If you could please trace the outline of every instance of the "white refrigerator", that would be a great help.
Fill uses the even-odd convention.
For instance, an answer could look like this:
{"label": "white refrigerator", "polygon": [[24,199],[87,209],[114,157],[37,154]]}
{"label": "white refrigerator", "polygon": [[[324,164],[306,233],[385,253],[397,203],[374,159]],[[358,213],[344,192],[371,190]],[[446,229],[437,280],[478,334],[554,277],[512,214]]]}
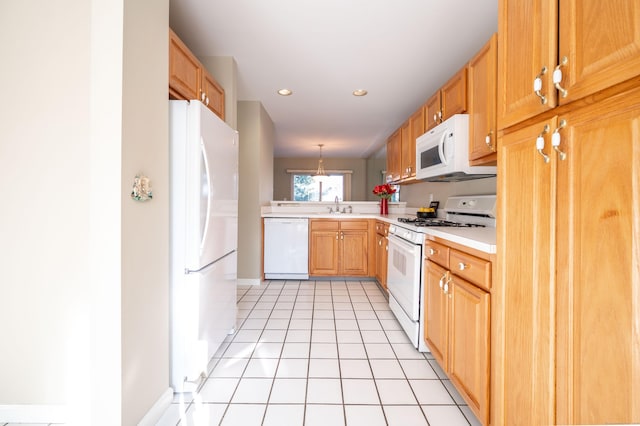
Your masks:
{"label": "white refrigerator", "polygon": [[236,322],[238,195],[238,134],[199,101],[170,101],[170,251],[171,370],[170,375],[171,385],[175,392],[193,391],[207,372],[207,364],[229,333],[233,333]]}

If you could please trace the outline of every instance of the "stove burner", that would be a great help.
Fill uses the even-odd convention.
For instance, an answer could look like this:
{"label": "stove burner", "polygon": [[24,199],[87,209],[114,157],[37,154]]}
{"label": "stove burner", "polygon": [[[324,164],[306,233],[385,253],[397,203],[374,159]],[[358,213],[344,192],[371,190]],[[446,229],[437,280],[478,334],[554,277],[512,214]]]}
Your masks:
{"label": "stove burner", "polygon": [[407,223],[413,225],[417,227],[485,227],[485,225],[468,223],[455,222],[442,219],[416,218],[398,218],[398,222]]}

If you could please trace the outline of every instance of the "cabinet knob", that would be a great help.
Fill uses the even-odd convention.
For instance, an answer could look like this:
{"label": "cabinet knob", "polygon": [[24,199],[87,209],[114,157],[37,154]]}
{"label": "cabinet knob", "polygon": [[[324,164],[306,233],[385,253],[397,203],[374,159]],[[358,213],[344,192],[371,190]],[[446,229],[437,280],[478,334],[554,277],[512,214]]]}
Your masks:
{"label": "cabinet knob", "polygon": [[446,294],[448,293],[449,287],[448,283],[445,283],[444,286],[444,293]]}
{"label": "cabinet knob", "polygon": [[461,261],[458,265],[459,270],[463,271],[464,270],[469,268],[469,265],[466,264],[462,262]]}
{"label": "cabinet knob", "polygon": [[492,140],[491,136],[493,135],[493,131],[489,131],[485,138],[485,143],[489,149],[490,151],[495,152],[495,148],[492,142]]}
{"label": "cabinet knob", "polygon": [[546,104],[547,100],[546,96],[541,93],[542,85],[542,77],[547,71],[547,67],[543,66],[539,74],[535,77],[534,82],[534,92],[540,99],[542,105]]}
{"label": "cabinet knob", "polygon": [[559,146],[561,142],[561,136],[559,132],[566,126],[566,120],[561,119],[559,123],[559,127],[554,130],[551,140],[553,149],[558,153],[560,160],[566,160],[566,153],[559,149]]}
{"label": "cabinet knob", "polygon": [[544,134],[548,133],[549,129],[549,125],[545,125],[542,132],[540,133],[536,139],[536,148],[538,152],[543,158],[545,163],[549,163],[550,159],[548,155],[543,151],[545,144],[544,138]]}
{"label": "cabinet knob", "polygon": [[429,248],[429,256],[430,254],[432,256],[436,254],[436,250],[432,248]]}
{"label": "cabinet knob", "polygon": [[561,60],[560,64],[556,66],[556,67],[552,75],[552,79],[555,87],[560,93],[562,97],[567,97],[568,91],[559,84],[562,82],[563,76],[562,72],[561,67],[565,66],[568,62],[568,59],[565,55]]}

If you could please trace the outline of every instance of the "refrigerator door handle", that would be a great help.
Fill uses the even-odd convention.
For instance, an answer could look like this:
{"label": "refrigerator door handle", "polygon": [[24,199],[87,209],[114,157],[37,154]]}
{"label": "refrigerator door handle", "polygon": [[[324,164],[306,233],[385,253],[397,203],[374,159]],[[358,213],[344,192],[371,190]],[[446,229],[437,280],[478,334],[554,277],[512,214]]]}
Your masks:
{"label": "refrigerator door handle", "polygon": [[199,273],[206,269],[212,265],[218,262],[232,254],[236,252],[238,250],[232,250],[221,257],[195,270],[185,268],[184,272],[187,274]]}
{"label": "refrigerator door handle", "polygon": [[207,205],[205,221],[204,227],[201,238],[200,247],[200,253],[204,248],[204,246],[206,239],[208,231],[211,211],[211,191],[210,184],[211,178],[206,149],[203,139],[201,135],[200,141],[201,153],[205,170],[207,182],[206,186],[207,188]]}

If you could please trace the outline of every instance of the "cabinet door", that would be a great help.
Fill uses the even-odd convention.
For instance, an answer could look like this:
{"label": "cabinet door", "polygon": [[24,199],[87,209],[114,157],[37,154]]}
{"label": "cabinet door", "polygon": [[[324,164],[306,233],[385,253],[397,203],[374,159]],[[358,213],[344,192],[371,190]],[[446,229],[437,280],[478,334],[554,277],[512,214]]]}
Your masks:
{"label": "cabinet door", "polygon": [[558,218],[557,222],[558,264],[557,273],[558,287],[557,407],[559,424],[621,424],[640,423],[640,258],[640,90],[634,90],[558,117],[560,121],[565,120],[567,125],[560,130],[561,142],[559,148],[566,153],[566,159],[558,161]]}
{"label": "cabinet door", "polygon": [[411,132],[410,147],[408,147],[409,152],[408,155],[408,161],[409,173],[410,177],[415,177],[416,173],[416,139],[420,136],[425,132],[424,128],[425,118],[425,108],[421,106],[410,118],[411,128]]}
{"label": "cabinet door", "polygon": [[175,99],[183,99],[187,100],[200,99],[200,92],[201,70],[200,63],[173,31],[169,29],[169,91],[171,96]]}
{"label": "cabinet door", "polygon": [[440,91],[439,91],[426,101],[426,127],[425,131],[430,130],[442,121],[441,100],[441,95]]}
{"label": "cabinet door", "polygon": [[337,275],[339,271],[338,255],[339,239],[339,231],[324,230],[322,231],[311,231],[310,236],[310,275]]}
{"label": "cabinet door", "polygon": [[497,160],[496,150],[497,136],[496,105],[497,89],[497,34],[494,34],[481,50],[471,59],[468,66],[469,110],[470,117],[469,124],[470,139],[469,144],[469,159],[471,165],[495,165]]}
{"label": "cabinet door", "polygon": [[447,281],[449,276],[447,270],[434,263],[429,261],[425,261],[424,288],[424,303],[425,307],[424,318],[424,325],[425,341],[429,347],[432,354],[446,372],[448,368],[448,297],[441,286]]}
{"label": "cabinet door", "polygon": [[467,68],[463,68],[450,79],[441,89],[441,100],[442,120],[446,120],[455,114],[464,113],[467,111]]}
{"label": "cabinet door", "polygon": [[[498,18],[499,22],[498,55],[498,115],[498,128],[502,129],[554,107],[556,103],[556,93],[552,81],[552,74],[557,61],[557,18],[558,0],[499,0]],[[547,99],[544,104],[541,99],[534,91],[534,79],[541,74],[542,86],[539,93]]]}
{"label": "cabinet door", "polygon": [[559,59],[567,58],[566,64],[562,66],[563,80],[561,84],[567,91],[566,97],[559,95],[559,103],[566,103],[640,75],[640,5],[639,1],[619,0],[560,0],[560,21]]}
{"label": "cabinet door", "polygon": [[449,375],[451,379],[483,425],[488,424],[489,378],[489,360],[490,294],[463,280],[454,276],[451,286],[450,320],[449,325],[450,334]]}
{"label": "cabinet door", "polygon": [[396,182],[400,180],[401,158],[401,133],[399,128],[397,131],[392,134],[388,140],[387,145],[387,180],[391,182]]}
{"label": "cabinet door", "polygon": [[224,90],[206,70],[203,70],[202,86],[202,90],[205,97],[207,107],[210,109],[224,121]]}
{"label": "cabinet door", "polygon": [[382,263],[383,257],[382,259],[383,241],[384,237],[380,234],[376,234],[376,243],[375,248],[376,254],[375,277],[378,282],[382,285]]}
{"label": "cabinet door", "polygon": [[[504,394],[504,408],[497,413],[505,418],[497,418],[495,423],[512,425],[525,424],[554,424],[554,392],[555,280],[555,241],[553,236],[555,201],[555,156],[550,146],[550,133],[554,129],[555,120],[550,120],[505,135],[499,143],[498,166],[498,207],[497,244],[500,248],[497,257],[498,282],[497,286],[498,304],[500,308],[499,323],[504,325],[497,347],[505,349],[499,355],[501,362],[496,365],[504,390],[497,393]],[[549,164],[536,149],[536,139],[542,132],[546,142],[543,150],[550,158]],[[545,124],[549,129],[544,133]]]}
{"label": "cabinet door", "polygon": [[411,168],[413,163],[415,163],[415,140],[413,143],[413,151],[412,153],[411,132],[411,121],[407,120],[401,127],[401,179],[408,179],[411,175]]}
{"label": "cabinet door", "polygon": [[368,275],[368,231],[346,230],[340,230],[340,240],[341,250],[340,257],[341,261],[340,266],[340,273],[347,276]]}

